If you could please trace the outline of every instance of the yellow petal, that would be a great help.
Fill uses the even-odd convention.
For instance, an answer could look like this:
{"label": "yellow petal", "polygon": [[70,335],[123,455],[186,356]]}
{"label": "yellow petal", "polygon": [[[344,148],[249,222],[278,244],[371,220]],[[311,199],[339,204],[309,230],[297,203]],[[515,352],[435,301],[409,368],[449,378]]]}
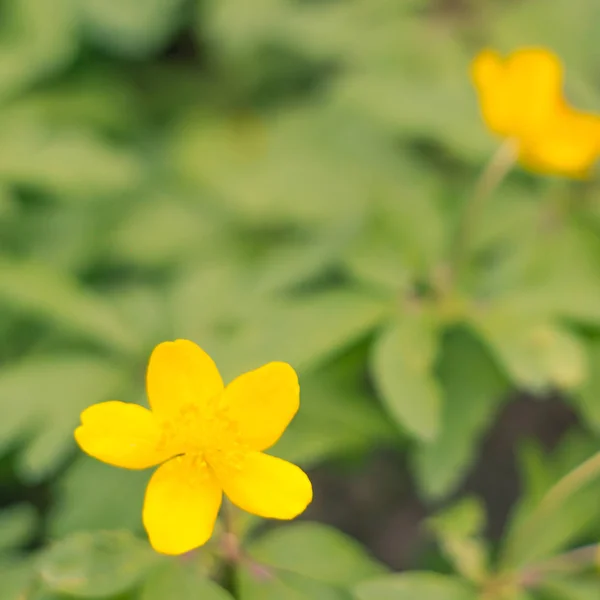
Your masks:
{"label": "yellow petal", "polygon": [[508,137],[512,135],[512,102],[508,95],[509,91],[507,85],[507,71],[501,57],[497,52],[490,50],[484,50],[474,59],[471,65],[471,77],[478,92],[482,116],[486,124],[491,130],[499,135]]}
{"label": "yellow petal", "polygon": [[143,512],[143,521],[151,544],[156,551],[165,554],[176,555],[184,553],[202,545],[211,537],[222,499],[222,491],[215,477],[203,461],[187,456],[181,456],[171,460],[158,468],[149,482],[145,497]]}
{"label": "yellow petal", "polygon": [[553,53],[543,48],[525,48],[512,53],[505,64],[508,72],[507,80],[512,110],[514,114],[515,121],[514,125],[515,135],[523,135],[529,132],[543,130],[559,109],[564,105],[563,92],[563,67],[559,58]]}
{"label": "yellow petal", "polygon": [[248,512],[265,518],[282,519],[292,519],[304,511],[312,499],[312,485],[307,475],[298,467],[284,460],[254,451],[246,456],[239,469],[218,468],[216,473],[225,493],[234,504]]}
{"label": "yellow petal", "polygon": [[600,152],[600,117],[566,108],[562,110],[545,130],[531,139],[525,139],[521,145],[521,162],[533,170],[545,173],[564,175],[579,178],[588,176],[590,171],[598,159]]}
{"label": "yellow petal", "polygon": [[81,415],[82,425],[75,430],[75,439],[83,451],[97,459],[112,465],[132,469],[144,469],[162,462],[170,457],[168,451],[159,447],[161,430],[155,418],[150,411],[141,406],[117,401],[111,401],[94,405],[86,409]]}
{"label": "yellow petal", "polygon": [[500,136],[520,138],[525,135],[544,130],[556,112],[564,105],[563,92],[563,68],[558,56],[543,48],[524,48],[512,53],[505,61],[496,51],[484,50],[475,58],[471,66],[471,76],[479,94],[480,105],[483,118],[489,128]]}
{"label": "yellow petal", "polygon": [[223,390],[223,382],[214,361],[198,346],[192,342],[187,340],[160,343],[154,350],[150,358],[147,374],[147,390],[149,402],[152,409],[160,418],[169,419],[176,417],[184,406],[197,405],[207,401]]}
{"label": "yellow petal", "polygon": [[280,437],[298,410],[299,406],[299,387],[297,375],[291,365],[280,362],[272,362],[255,370],[242,375],[234,380],[226,387],[223,398],[223,404],[227,408],[229,416],[236,425],[240,435],[240,442],[255,450],[263,450],[273,445]]}

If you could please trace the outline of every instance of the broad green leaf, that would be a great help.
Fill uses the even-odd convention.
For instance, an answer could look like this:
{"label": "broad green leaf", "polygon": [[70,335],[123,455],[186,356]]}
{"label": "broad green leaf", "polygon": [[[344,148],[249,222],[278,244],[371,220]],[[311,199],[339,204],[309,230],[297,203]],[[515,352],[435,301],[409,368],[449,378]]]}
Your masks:
{"label": "broad green leaf", "polygon": [[[386,0],[374,0],[370,2],[347,2],[341,5],[335,2],[319,2],[297,3],[292,0],[257,0],[252,9],[242,0],[210,0],[205,11],[201,12],[200,26],[206,25],[211,39],[223,53],[239,62],[246,56],[255,54],[265,45],[280,44],[297,49],[315,59],[344,61],[351,64],[356,60],[364,59],[362,52],[379,49],[386,44],[381,43],[382,33],[389,34],[393,24],[399,28],[411,13],[424,8],[426,0],[408,0],[400,4]],[[356,39],[362,39],[358,45]],[[389,37],[383,41],[389,42]]]}
{"label": "broad green leaf", "polygon": [[429,572],[416,572],[388,575],[358,584],[355,589],[356,600],[477,600],[478,596],[475,589],[457,578]]}
{"label": "broad green leaf", "polygon": [[414,458],[415,474],[421,490],[428,497],[434,499],[449,493],[458,485],[475,459],[480,438],[493,419],[508,389],[507,381],[500,373],[484,347],[467,330],[452,330],[444,339],[438,366],[438,375],[443,396],[443,403],[440,430],[435,440],[418,444]]}
{"label": "broad green leaf", "polygon": [[[503,267],[506,272],[498,275],[495,268],[485,267],[488,272],[480,273],[480,277],[490,291],[524,313],[535,315],[538,320],[567,319],[586,324],[596,325],[600,320],[600,308],[596,300],[600,292],[600,277],[597,267],[597,258],[600,254],[600,241],[597,234],[575,224],[566,223],[559,227],[552,227],[542,222],[539,216],[530,225],[534,230],[528,233],[522,232],[519,239],[513,239],[508,250],[514,254],[510,259],[510,269]],[[546,203],[550,203],[552,198],[542,198]],[[563,195],[568,192],[559,190]]]}
{"label": "broad green leaf", "polygon": [[117,260],[138,265],[157,266],[167,265],[198,252],[213,252],[223,235],[217,223],[207,215],[203,208],[186,199],[180,200],[177,195],[166,190],[162,190],[149,197],[145,196],[142,202],[132,204],[130,212],[114,231],[109,234],[106,244],[109,254]]}
{"label": "broad green leaf", "polygon": [[335,381],[329,376],[330,364],[325,364],[318,373],[311,372],[301,376],[301,409],[283,435],[272,450],[275,455],[308,466],[316,465],[332,457],[340,457],[358,451],[368,451],[376,446],[391,445],[397,442],[398,433],[372,395],[360,390],[360,383],[351,379],[355,373],[348,374],[344,382]]}
{"label": "broad green leaf", "polygon": [[34,111],[26,110],[6,110],[0,121],[0,177],[13,184],[28,186],[61,196],[102,198],[112,194],[120,194],[134,191],[142,180],[143,166],[136,155],[124,148],[107,142],[100,136],[83,126],[58,126],[48,119],[43,119]]}
{"label": "broad green leaf", "polygon": [[488,573],[489,548],[481,537],[486,524],[486,518],[484,506],[476,498],[466,498],[428,520],[429,527],[436,535],[444,552],[455,568],[462,576],[475,583],[481,584],[486,580]]}
{"label": "broad green leaf", "polygon": [[158,557],[146,543],[142,542],[126,532],[78,533],[55,543],[43,553],[39,560],[39,574],[43,582],[50,590],[81,598],[100,598],[117,594],[125,591],[136,585],[155,563]]}
{"label": "broad green leaf", "polygon": [[579,390],[570,397],[571,402],[576,406],[587,424],[596,431],[600,431],[600,340],[594,340],[586,343],[587,356],[589,367],[587,379]]}
{"label": "broad green leaf", "polygon": [[544,600],[595,600],[600,597],[600,580],[597,575],[584,575],[561,576],[557,575],[548,577],[542,580],[540,584],[541,591],[544,595]]}
{"label": "broad green leaf", "polygon": [[138,600],[166,600],[170,598],[181,600],[232,600],[232,596],[216,583],[207,578],[195,564],[184,564],[175,560],[167,560],[165,564],[154,568],[149,576],[145,580]]}
{"label": "broad green leaf", "polygon": [[[139,343],[145,350],[144,355],[148,357],[153,347],[160,342],[170,338],[171,332],[169,325],[164,318],[166,306],[164,295],[152,285],[141,285],[132,281],[130,285],[124,284],[107,295],[110,304],[132,331]],[[142,384],[141,376],[137,383]]]}
{"label": "broad green leaf", "polygon": [[251,544],[248,550],[253,559],[267,568],[271,567],[280,570],[293,572],[313,580],[341,587],[351,586],[367,578],[383,573],[386,569],[372,558],[358,543],[334,528],[316,523],[297,523],[279,527],[267,533]]}
{"label": "broad green leaf", "polygon": [[376,341],[371,358],[371,366],[375,380],[375,384],[380,393],[385,407],[400,426],[421,440],[434,440],[439,430],[441,406],[441,392],[433,373],[433,367],[437,357],[438,347],[438,333],[433,322],[424,314],[407,309],[396,321],[387,326]]}
{"label": "broad green leaf", "polygon": [[441,210],[436,204],[436,198],[440,196],[439,183],[416,164],[408,164],[412,166],[382,181],[359,231],[352,237],[343,258],[350,271],[359,279],[383,288],[394,294],[409,290],[414,281],[427,276],[443,257],[446,241],[447,231]]}
{"label": "broad green leaf", "polygon": [[133,126],[139,126],[141,116],[133,83],[127,75],[119,71],[105,68],[101,65],[89,65],[84,69],[75,71],[40,88],[35,89],[19,98],[18,103],[12,104],[4,117],[10,122],[9,116],[15,116],[27,123],[39,123],[43,129],[55,126],[58,131],[64,128],[80,128],[86,131],[101,133],[121,133],[130,132]]}
{"label": "broad green leaf", "polygon": [[600,516],[597,499],[600,492],[600,456],[597,452],[597,443],[575,431],[563,439],[551,457],[547,458],[541,448],[536,451],[531,441],[521,459],[525,468],[523,479],[524,488],[522,496],[511,519],[504,541],[502,564],[504,568],[511,569],[525,566],[550,557],[567,549],[571,543],[597,531],[596,525]]}
{"label": "broad green leaf", "polygon": [[293,572],[270,569],[257,564],[252,564],[242,568],[238,574],[238,591],[240,600],[353,600],[349,592],[343,589],[337,588],[322,582],[315,581]]}
{"label": "broad green leaf", "polygon": [[89,405],[110,399],[122,383],[122,371],[110,363],[93,357],[63,355],[55,358],[45,357],[32,358],[0,369],[0,410],[3,415],[0,425],[0,447],[4,450],[25,434],[29,434],[27,446],[18,462],[19,474],[30,480],[37,480],[51,472],[74,449],[73,432],[78,423],[79,413]]}
{"label": "broad green leaf", "polygon": [[377,322],[377,314],[383,314],[390,304],[389,300],[383,299],[350,289],[310,294],[297,298],[290,294],[281,295],[291,288],[302,285],[308,276],[318,273],[322,260],[305,247],[305,254],[311,254],[302,258],[300,248],[291,254],[276,246],[266,260],[256,265],[246,265],[232,257],[221,257],[205,264],[200,264],[182,273],[172,287],[169,300],[173,326],[173,336],[198,340],[218,360],[220,367],[226,370],[231,362],[231,376],[238,376],[236,370],[249,365],[235,363],[256,355],[254,366],[259,366],[262,353],[269,352],[269,345],[296,344],[300,352],[302,344],[311,344],[311,336],[278,341],[280,324],[287,328],[293,327],[284,320],[300,318],[304,327],[318,328],[315,343],[328,334],[329,328],[323,328],[323,320],[327,319],[332,339],[338,335],[337,330],[345,327],[362,329],[362,323]]}
{"label": "broad green leaf", "polygon": [[237,376],[240,372],[274,360],[280,360],[290,363],[300,372],[312,369],[367,335],[389,314],[391,308],[388,300],[350,289],[339,289],[294,298],[266,300],[231,340],[226,338],[216,345],[212,354],[219,365],[223,365],[223,372],[229,376]]}
{"label": "broad green leaf", "polygon": [[32,559],[10,559],[0,561],[0,599],[5,600],[28,600],[28,595],[34,589],[33,585],[36,579],[36,575]]}
{"label": "broad green leaf", "polygon": [[74,6],[72,0],[59,0],[49,3],[44,0],[11,0],[3,4],[3,15],[0,32],[0,96],[2,100],[20,91],[39,80],[44,79],[71,61],[77,48],[77,36]]}
{"label": "broad green leaf", "polygon": [[130,471],[109,466],[82,454],[57,483],[55,488],[56,500],[49,513],[49,532],[54,537],[59,538],[77,531],[92,531],[126,529],[142,533],[142,519],[141,514],[145,487],[151,475],[151,471]]}
{"label": "broad green leaf", "polygon": [[22,314],[35,316],[90,340],[115,349],[129,352],[136,349],[137,343],[126,324],[122,322],[112,308],[100,297],[85,289],[75,280],[66,274],[48,268],[40,263],[4,261],[0,262],[0,303]]}
{"label": "broad green leaf", "polygon": [[145,0],[141,2],[134,0],[78,0],[84,25],[89,36],[95,41],[117,54],[136,57],[146,56],[162,49],[168,42],[178,27],[182,24],[184,15],[184,0]]}
{"label": "broad green leaf", "polygon": [[170,157],[180,177],[209,195],[237,219],[258,226],[298,223],[307,225],[336,224],[342,220],[353,219],[362,213],[368,201],[379,189],[375,173],[389,173],[389,141],[362,121],[340,109],[334,109],[326,104],[291,108],[274,112],[268,116],[254,115],[228,120],[214,115],[186,116],[173,136]]}
{"label": "broad green leaf", "polygon": [[10,506],[0,511],[0,552],[10,550],[30,540],[38,521],[38,517],[35,509],[31,505],[21,504],[20,505]]}
{"label": "broad green leaf", "polygon": [[369,33],[370,43],[356,47],[356,66],[345,71],[334,91],[335,101],[344,109],[351,107],[359,114],[372,119],[373,123],[388,131],[395,131],[408,138],[424,138],[434,140],[461,158],[482,163],[494,147],[493,139],[486,133],[480,118],[475,95],[468,75],[470,57],[457,32],[446,24],[435,25],[422,18],[405,18],[389,19],[381,16]]}
{"label": "broad green leaf", "polygon": [[481,308],[476,308],[471,312],[470,321],[475,330],[488,345],[491,352],[514,383],[532,391],[542,391],[552,386],[567,390],[577,388],[587,377],[588,368],[585,353],[580,341],[570,330],[559,324],[539,319],[533,312],[521,309],[517,301],[500,302]]}

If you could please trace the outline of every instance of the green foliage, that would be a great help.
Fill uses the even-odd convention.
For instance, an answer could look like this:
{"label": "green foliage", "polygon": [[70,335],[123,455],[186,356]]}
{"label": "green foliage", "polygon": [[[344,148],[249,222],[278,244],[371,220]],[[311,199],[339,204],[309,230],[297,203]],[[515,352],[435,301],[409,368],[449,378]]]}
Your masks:
{"label": "green foliage", "polygon": [[28,541],[35,529],[37,522],[37,516],[33,507],[25,504],[21,504],[5,509],[0,515],[0,552],[11,549]]}
{"label": "green foliage", "polygon": [[373,348],[373,371],[384,400],[392,416],[409,431],[422,439],[429,440],[434,439],[438,433],[441,404],[440,391],[430,373],[437,354],[437,338],[435,329],[426,315],[414,315],[407,311],[406,315],[383,332]]}
{"label": "green foliage", "polygon": [[352,540],[335,529],[314,523],[299,523],[289,526],[275,529],[263,536],[249,547],[250,555],[264,566],[274,567],[279,570],[292,571],[311,579],[339,586],[351,586],[365,579],[379,574],[385,571],[384,567],[366,554],[365,550]]}
{"label": "green foliage", "polygon": [[98,534],[75,534],[50,546],[39,558],[39,576],[44,585],[54,592],[63,593],[82,598],[102,598],[126,591],[135,585],[158,558],[148,546],[126,533],[105,533]]}
{"label": "green foliage", "polygon": [[274,529],[249,546],[249,553],[254,563],[240,572],[240,595],[241,599],[278,598],[289,600],[316,598],[320,600],[350,600],[350,589],[357,583],[386,570],[374,560],[355,542],[334,529],[313,523],[300,523],[283,528]]}
{"label": "green foliage", "polygon": [[[568,97],[579,107],[599,111],[597,0],[530,0],[526,2],[410,0],[4,0],[0,10],[0,600],[67,600],[76,596],[122,600],[311,600],[591,600],[600,594],[588,555],[577,570],[567,558],[574,547],[598,543],[600,515],[597,457],[600,422],[600,194],[599,183],[562,181],[514,170],[488,198],[468,238],[463,264],[456,264],[457,231],[477,177],[497,145],[482,123],[469,74],[470,59],[484,45],[508,51],[520,46],[547,44],[564,59]],[[310,516],[354,532],[385,557],[416,570],[393,575],[354,540],[330,526],[301,522],[262,531],[252,519],[240,536],[241,554],[231,561],[218,532],[206,548],[179,559],[155,556],[142,539],[141,508],[149,472],[120,471],[80,454],[72,437],[82,409],[110,398],[144,403],[144,366],[154,344],[181,336],[196,341],[214,357],[226,380],[271,360],[289,361],[300,373],[302,409],[272,451],[315,472],[315,499]],[[578,419],[566,422],[549,450],[520,420],[526,395],[541,406],[544,442],[555,439],[542,402],[554,396]],[[400,492],[419,498],[432,544],[404,556]],[[497,487],[520,488],[515,504],[478,492],[497,479]],[[480,450],[489,432],[499,428],[485,453],[504,453],[490,472]],[[519,482],[508,465],[506,437],[517,447]],[[377,461],[389,461],[398,481],[382,481]],[[325,480],[348,484],[328,502]],[[498,418],[509,403],[520,423]]]}
{"label": "green foliage", "polygon": [[143,585],[139,596],[140,600],[161,600],[172,597],[184,600],[231,600],[232,596],[221,587],[209,579],[194,565],[186,565],[171,560],[152,572]]}
{"label": "green foliage", "polygon": [[465,584],[461,583],[458,579],[433,573],[421,572],[416,572],[405,574],[389,575],[365,582],[357,587],[356,594],[358,600],[409,600],[420,597],[424,600],[473,600],[477,597],[475,591]]}
{"label": "green foliage", "polygon": [[483,583],[488,576],[489,550],[481,538],[485,522],[485,514],[481,503],[471,498],[465,498],[463,501],[430,519],[430,527],[437,535],[444,551],[458,572],[466,578],[476,583]]}

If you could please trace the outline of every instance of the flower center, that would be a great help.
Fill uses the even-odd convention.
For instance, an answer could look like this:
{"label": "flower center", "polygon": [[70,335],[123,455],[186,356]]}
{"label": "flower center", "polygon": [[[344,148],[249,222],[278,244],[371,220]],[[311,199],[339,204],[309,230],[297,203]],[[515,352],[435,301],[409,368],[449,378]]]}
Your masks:
{"label": "flower center", "polygon": [[223,402],[220,394],[201,404],[197,403],[190,403],[182,405],[170,418],[162,423],[162,435],[159,444],[160,449],[168,449],[175,456],[184,454],[192,457],[196,460],[210,464],[211,466],[237,470],[241,469],[248,448],[240,441],[239,429],[237,423],[230,417],[228,409]]}

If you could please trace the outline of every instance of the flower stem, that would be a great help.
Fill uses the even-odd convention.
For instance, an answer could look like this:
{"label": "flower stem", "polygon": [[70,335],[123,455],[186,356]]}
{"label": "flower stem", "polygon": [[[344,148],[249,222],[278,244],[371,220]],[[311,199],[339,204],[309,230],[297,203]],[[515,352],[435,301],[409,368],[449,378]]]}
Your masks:
{"label": "flower stem", "polygon": [[451,279],[454,283],[458,278],[468,256],[472,239],[478,222],[480,218],[486,201],[506,176],[514,165],[518,155],[517,141],[507,138],[492,157],[477,181],[474,191],[466,203],[460,219],[455,238],[451,268]]}
{"label": "flower stem", "polygon": [[224,498],[221,510],[221,517],[223,525],[223,531],[221,544],[224,556],[229,563],[235,563],[239,561],[241,553],[239,539],[235,522],[234,507],[227,498]]}

